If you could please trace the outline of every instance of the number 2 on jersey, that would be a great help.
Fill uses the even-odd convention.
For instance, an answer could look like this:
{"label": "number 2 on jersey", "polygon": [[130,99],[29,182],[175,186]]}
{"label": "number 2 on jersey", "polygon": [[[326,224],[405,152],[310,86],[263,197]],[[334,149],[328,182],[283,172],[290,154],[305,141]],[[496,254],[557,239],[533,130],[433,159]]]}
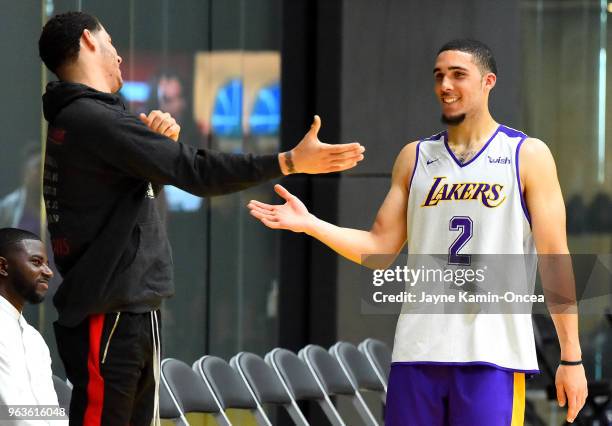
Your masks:
{"label": "number 2 on jersey", "polygon": [[460,231],[459,235],[449,247],[448,264],[461,265],[470,265],[471,261],[471,255],[467,254],[459,254],[459,250],[461,250],[473,236],[473,223],[470,217],[466,216],[453,216],[449,223],[449,231]]}

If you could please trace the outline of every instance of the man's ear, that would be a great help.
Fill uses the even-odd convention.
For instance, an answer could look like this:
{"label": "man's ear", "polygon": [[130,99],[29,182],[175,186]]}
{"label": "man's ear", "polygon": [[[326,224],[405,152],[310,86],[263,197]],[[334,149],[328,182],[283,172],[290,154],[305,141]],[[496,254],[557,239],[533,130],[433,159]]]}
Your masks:
{"label": "man's ear", "polygon": [[495,74],[490,72],[486,74],[485,75],[483,79],[484,81],[484,87],[490,91],[491,90],[495,87],[497,78]]}
{"label": "man's ear", "polygon": [[85,48],[89,50],[95,51],[97,47],[97,40],[96,40],[94,35],[90,30],[86,29],[85,28],[82,35],[80,40],[81,48]]}
{"label": "man's ear", "polygon": [[8,275],[8,262],[6,258],[0,256],[0,276],[5,277],[9,276]]}

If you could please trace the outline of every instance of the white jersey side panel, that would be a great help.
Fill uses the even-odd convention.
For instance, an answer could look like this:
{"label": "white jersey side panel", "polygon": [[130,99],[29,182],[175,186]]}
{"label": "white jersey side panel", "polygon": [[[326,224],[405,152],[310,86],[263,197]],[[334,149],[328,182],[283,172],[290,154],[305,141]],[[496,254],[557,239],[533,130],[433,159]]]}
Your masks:
{"label": "white jersey side panel", "polygon": [[[527,211],[522,197],[518,171],[518,151],[526,135],[501,125],[476,156],[464,165],[458,162],[447,145],[445,132],[419,142],[416,163],[410,186],[407,216],[408,230],[408,261],[410,266],[411,255],[432,255],[449,253],[449,249],[457,240],[458,232],[452,230],[451,220],[470,221],[471,236],[460,249],[460,254],[536,254]],[[529,314],[419,314],[403,313],[398,318],[392,362],[461,364],[474,363],[490,364],[507,369],[532,372],[538,371],[531,318]],[[535,282],[536,263],[526,265],[525,273],[531,283]]]}

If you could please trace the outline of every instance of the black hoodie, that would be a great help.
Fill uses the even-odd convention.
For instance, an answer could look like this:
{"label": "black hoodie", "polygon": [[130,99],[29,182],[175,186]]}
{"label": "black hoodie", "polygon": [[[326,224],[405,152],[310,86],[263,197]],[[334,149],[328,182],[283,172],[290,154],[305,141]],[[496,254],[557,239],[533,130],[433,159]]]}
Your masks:
{"label": "black hoodie", "polygon": [[43,114],[49,123],[44,176],[44,196],[55,261],[64,279],[53,299],[59,313],[59,323],[65,326],[75,326],[91,314],[121,311],[144,312],[158,308],[162,299],[173,295],[171,250],[156,207],[154,189],[168,183],[198,196],[223,194],[241,190],[281,175],[276,155],[259,156],[226,154],[196,149],[153,132],[135,116],[128,112],[118,96],[97,91],[84,85],[64,82],[48,83],[43,99]]}

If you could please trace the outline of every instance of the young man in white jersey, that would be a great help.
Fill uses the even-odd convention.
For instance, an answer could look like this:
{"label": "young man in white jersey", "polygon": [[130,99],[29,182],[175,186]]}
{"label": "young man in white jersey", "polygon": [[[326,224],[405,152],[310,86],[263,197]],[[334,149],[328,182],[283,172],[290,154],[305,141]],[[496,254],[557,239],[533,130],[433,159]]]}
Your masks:
{"label": "young man in white jersey", "polygon": [[[488,109],[488,97],[496,82],[496,64],[490,48],[475,40],[452,40],[439,50],[434,69],[435,93],[441,105],[443,122],[448,126],[447,131],[426,139],[406,145],[399,154],[393,167],[391,187],[369,231],[342,228],[323,221],[310,214],[302,202],[278,184],[275,190],[287,202],[282,205],[270,205],[255,201],[249,202],[250,213],[268,227],[307,233],[348,259],[360,264],[364,263],[364,254],[398,254],[407,241],[409,254],[449,253],[449,263],[460,262],[467,253],[494,253],[568,255],[565,227],[565,209],[552,155],[544,143],[495,122]],[[474,315],[465,320],[466,316],[401,314],[398,319],[386,409],[386,424],[395,426],[482,425],[523,425],[525,375],[538,371],[530,315]],[[572,422],[586,401],[587,387],[578,335],[577,314],[551,313],[561,345],[561,360],[556,376],[557,398],[561,406],[568,405],[567,420]]]}

